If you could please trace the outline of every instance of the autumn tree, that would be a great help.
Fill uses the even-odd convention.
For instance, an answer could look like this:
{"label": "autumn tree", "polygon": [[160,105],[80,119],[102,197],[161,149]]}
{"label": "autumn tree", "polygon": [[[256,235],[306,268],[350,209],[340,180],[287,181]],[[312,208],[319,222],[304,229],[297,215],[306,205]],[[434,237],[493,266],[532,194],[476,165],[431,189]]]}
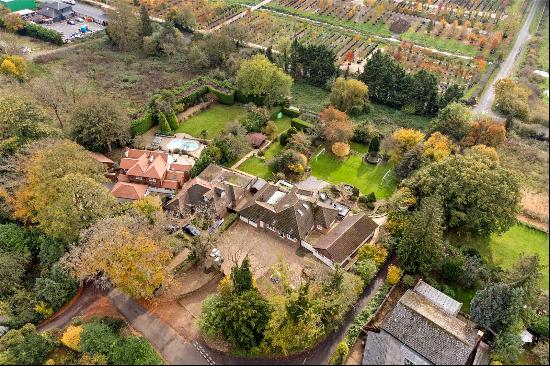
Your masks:
{"label": "autumn tree", "polygon": [[12,55],[4,58],[0,65],[0,71],[6,74],[14,77],[20,80],[25,80],[27,72],[27,63],[25,59],[21,56],[16,55]]}
{"label": "autumn tree", "polygon": [[454,102],[448,105],[439,112],[436,118],[433,119],[431,123],[430,130],[433,132],[437,131],[452,138],[457,142],[462,140],[467,134],[469,132],[473,117],[472,109],[460,103]]}
{"label": "autumn tree", "polygon": [[292,78],[284,73],[280,68],[273,64],[263,55],[256,55],[250,59],[243,61],[237,73],[237,87],[245,96],[263,98],[267,105],[273,105],[286,99],[291,93],[291,87],[293,82]]}
{"label": "autumn tree", "polygon": [[91,157],[88,152],[78,145],[67,140],[54,140],[44,147],[34,151],[23,165],[26,181],[16,194],[16,217],[27,222],[37,223],[44,231],[55,237],[67,240],[72,240],[77,236],[80,229],[93,223],[92,220],[109,214],[115,202],[109,191],[102,184],[105,179],[103,175],[105,169]]}
{"label": "autumn tree", "polygon": [[401,266],[407,273],[420,273],[427,276],[442,255],[443,247],[444,214],[440,198],[436,196],[431,196],[423,199],[419,209],[412,214],[404,229],[403,234],[399,242],[397,252]]}
{"label": "autumn tree", "polygon": [[123,145],[128,142],[130,138],[129,129],[129,123],[125,111],[115,102],[111,99],[102,97],[96,97],[85,99],[78,104],[70,116],[73,124],[71,133],[73,137],[78,143],[91,150],[96,151],[111,151],[113,144]]}
{"label": "autumn tree", "polygon": [[140,20],[134,12],[130,4],[122,1],[118,1],[115,8],[108,11],[108,24],[106,28],[107,35],[114,46],[121,51],[131,51],[141,46]]}
{"label": "autumn tree", "polygon": [[189,31],[193,29],[196,25],[196,18],[194,13],[192,9],[188,6],[184,4],[178,7],[174,7],[170,9],[166,15],[166,20],[173,22],[173,24],[181,30]]}
{"label": "autumn tree", "polygon": [[368,87],[363,82],[353,79],[337,78],[332,88],[330,98],[331,104],[340,110],[349,113],[359,113],[363,111],[368,101]]}
{"label": "autumn tree", "polygon": [[452,149],[452,143],[448,137],[439,132],[433,132],[424,144],[424,152],[423,157],[432,161],[439,161],[451,155]]}
{"label": "autumn tree", "polygon": [[18,96],[14,96],[0,97],[0,138],[5,142],[9,139],[17,143],[22,144],[29,140],[33,140],[51,136],[56,136],[60,135],[60,131],[51,126],[52,120],[39,106]]}
{"label": "autumn tree", "polygon": [[78,245],[72,246],[70,252],[62,258],[61,263],[77,278],[81,281],[93,279],[101,286],[113,285],[135,298],[152,298],[159,287],[167,284],[169,277],[167,266],[171,258],[171,254],[167,246],[166,240],[157,227],[149,225],[145,217],[125,215],[101,220],[81,234]]}
{"label": "autumn tree", "polygon": [[353,122],[349,118],[346,113],[339,110],[330,105],[320,113],[320,121],[324,138],[330,143],[339,142],[348,142],[353,136],[355,127]]}
{"label": "autumn tree", "polygon": [[[512,172],[501,167],[488,156],[466,154],[468,155],[453,155],[437,163],[429,164],[419,170],[416,174],[404,181],[404,186],[410,188],[416,197],[421,198],[437,194],[445,202],[444,211],[444,227],[479,235],[486,235],[506,232],[516,221],[516,215],[520,198],[519,183],[516,177]],[[500,182],[496,186],[495,182]]]}
{"label": "autumn tree", "polygon": [[479,144],[480,145],[475,145],[466,151],[466,154],[471,155],[476,155],[489,158],[491,160],[497,163],[501,162],[500,161],[500,157],[496,149],[485,145]]}
{"label": "autumn tree", "polygon": [[400,128],[393,133],[389,142],[389,152],[390,158],[393,162],[397,162],[409,151],[422,142],[425,136],[421,131],[413,129]]}
{"label": "autumn tree", "polygon": [[529,120],[529,97],[531,93],[528,88],[521,85],[509,78],[499,79],[495,84],[495,105],[497,109],[507,116],[515,117],[526,122]]}
{"label": "autumn tree", "polygon": [[399,181],[403,180],[411,175],[423,165],[424,161],[424,149],[422,145],[418,144],[412,149],[406,152],[396,165],[395,168],[395,173]]}
{"label": "autumn tree", "polygon": [[503,143],[506,139],[506,130],[504,125],[495,121],[487,117],[485,118],[480,118],[471,125],[468,133],[462,142],[466,146],[471,146],[481,144],[492,147],[497,147]]}

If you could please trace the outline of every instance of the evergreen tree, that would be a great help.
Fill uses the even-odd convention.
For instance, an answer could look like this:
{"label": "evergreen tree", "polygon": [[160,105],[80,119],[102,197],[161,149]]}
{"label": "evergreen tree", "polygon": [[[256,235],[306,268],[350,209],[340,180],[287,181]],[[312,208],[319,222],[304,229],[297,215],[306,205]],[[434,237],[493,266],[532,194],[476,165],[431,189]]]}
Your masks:
{"label": "evergreen tree", "polygon": [[152,35],[153,33],[153,29],[152,25],[148,11],[146,7],[142,5],[140,8],[140,13],[141,29],[140,29],[142,37],[146,37]]}
{"label": "evergreen tree", "polygon": [[176,115],[174,111],[172,111],[168,116],[167,121],[168,119],[168,123],[172,131],[176,131],[177,130],[179,126],[179,122]]}
{"label": "evergreen tree", "polygon": [[374,155],[378,154],[380,147],[380,140],[378,136],[374,136],[371,140],[369,144],[368,150],[369,154]]}
{"label": "evergreen tree", "polygon": [[514,288],[502,283],[492,283],[477,292],[471,303],[471,314],[472,318],[477,324],[493,331],[498,332],[508,327],[510,323],[517,319],[520,313],[522,307],[523,289],[519,288]]}
{"label": "evergreen tree", "polygon": [[300,319],[306,312],[310,306],[310,302],[308,298],[309,288],[309,282],[300,287],[298,293],[298,297],[295,299],[290,299],[286,306],[287,313],[290,319],[295,323],[299,321]]}
{"label": "evergreen tree", "polygon": [[247,255],[243,260],[240,266],[236,264],[232,267],[231,276],[233,287],[233,291],[236,293],[240,293],[254,289],[253,281],[253,277],[252,273],[250,269],[250,261]]}
{"label": "evergreen tree", "polygon": [[408,273],[420,273],[425,275],[429,273],[441,256],[443,243],[443,209],[439,197],[435,196],[431,196],[423,199],[420,208],[412,214],[409,221],[404,229],[402,238],[398,244],[397,251],[401,267]]}
{"label": "evergreen tree", "polygon": [[159,132],[161,132],[163,134],[167,134],[167,135],[172,133],[170,126],[166,117],[163,113],[159,111],[158,115],[159,125]]}

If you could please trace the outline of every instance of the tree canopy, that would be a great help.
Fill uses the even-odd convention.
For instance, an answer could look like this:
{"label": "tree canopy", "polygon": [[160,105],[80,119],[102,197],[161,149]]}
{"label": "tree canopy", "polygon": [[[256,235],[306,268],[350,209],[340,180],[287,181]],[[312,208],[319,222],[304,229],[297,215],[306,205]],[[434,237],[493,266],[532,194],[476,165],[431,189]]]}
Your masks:
{"label": "tree canopy", "polygon": [[266,105],[273,105],[286,99],[291,93],[291,89],[293,81],[291,77],[283,72],[284,71],[272,63],[263,55],[258,54],[247,60],[243,61],[237,73],[236,82],[238,89],[246,96],[264,97]]}
{"label": "tree canopy", "polygon": [[331,91],[330,100],[332,105],[341,110],[347,113],[359,113],[363,111],[368,101],[368,87],[363,82],[353,79],[345,79],[340,77],[336,79]]}
{"label": "tree canopy", "polygon": [[516,221],[515,216],[518,210],[520,195],[519,184],[515,174],[501,167],[489,157],[477,154],[455,155],[436,163],[429,164],[421,169],[413,176],[404,181],[404,186],[409,187],[419,199],[436,194],[445,202],[444,211],[444,222],[446,227],[468,232],[479,235],[488,235],[492,233],[502,233],[508,230]]}

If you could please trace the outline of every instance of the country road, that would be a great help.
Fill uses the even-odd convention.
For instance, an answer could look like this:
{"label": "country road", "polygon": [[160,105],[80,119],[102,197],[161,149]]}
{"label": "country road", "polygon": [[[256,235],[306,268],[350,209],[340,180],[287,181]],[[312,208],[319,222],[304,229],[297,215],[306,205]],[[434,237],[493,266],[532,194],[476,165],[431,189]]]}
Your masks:
{"label": "country road", "polygon": [[518,35],[514,45],[507,57],[501,65],[497,74],[489,86],[482,95],[477,105],[473,111],[480,114],[484,113],[495,116],[491,109],[493,105],[495,97],[495,91],[494,86],[497,81],[512,75],[518,64],[520,54],[529,41],[531,37],[529,30],[531,24],[533,20],[540,0],[533,0],[527,16]]}

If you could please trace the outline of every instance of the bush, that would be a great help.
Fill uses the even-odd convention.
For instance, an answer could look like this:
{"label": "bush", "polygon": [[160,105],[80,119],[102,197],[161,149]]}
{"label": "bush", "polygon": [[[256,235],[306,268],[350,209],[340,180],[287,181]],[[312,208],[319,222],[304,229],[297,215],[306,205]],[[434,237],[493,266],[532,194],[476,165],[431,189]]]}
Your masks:
{"label": "bush", "polygon": [[314,128],[314,124],[310,123],[298,118],[292,118],[291,122],[291,126],[296,128],[297,130],[306,131],[306,130]]}
{"label": "bush", "polygon": [[96,320],[84,325],[83,330],[80,336],[82,351],[92,354],[101,353],[99,354],[109,355],[113,346],[119,341],[119,337],[107,323],[97,320]]}
{"label": "bush", "polygon": [[354,270],[361,278],[365,284],[371,283],[369,282],[375,277],[377,270],[377,266],[373,259],[368,258],[366,259],[357,261],[354,266]]}
{"label": "bush", "polygon": [[340,365],[344,363],[348,355],[349,351],[349,347],[346,342],[340,342],[337,347],[334,353],[331,357],[329,361],[329,365]]}
{"label": "bush", "polygon": [[282,133],[279,138],[279,141],[282,146],[286,146],[290,140],[293,135],[299,131],[294,127],[290,127],[287,131]]}
{"label": "bush", "polygon": [[213,86],[209,85],[208,90],[217,96],[219,102],[223,104],[229,105],[233,105],[235,102],[235,93],[236,92],[232,91],[228,94],[225,93],[220,90],[214,88]]}
{"label": "bush", "polygon": [[376,207],[374,202],[367,202],[366,205],[368,209],[374,210],[375,208]]}
{"label": "bush", "polygon": [[132,336],[121,339],[113,346],[109,356],[111,363],[117,365],[162,365],[163,362],[149,342],[142,337]]}
{"label": "bush", "polygon": [[165,115],[161,112],[160,111],[158,116],[159,122],[159,132],[163,134],[168,135],[172,134],[172,131],[167,119]]}
{"label": "bush", "polygon": [[292,118],[296,118],[300,116],[301,113],[299,108],[292,106],[288,106],[290,107],[283,107],[281,110],[283,114],[287,116]]}
{"label": "bush", "polygon": [[444,279],[451,282],[456,283],[462,277],[463,271],[464,260],[460,257],[453,257],[449,256],[443,261],[441,268],[441,274]]}
{"label": "bush", "polygon": [[367,201],[368,202],[376,202],[376,196],[374,192],[369,193],[366,197]]}
{"label": "bush", "polygon": [[390,285],[394,285],[398,283],[402,275],[402,271],[397,266],[391,265],[390,265],[388,269],[386,280]]}
{"label": "bush", "polygon": [[378,244],[367,244],[360,248],[358,252],[359,260],[368,259],[366,258],[373,259],[376,264],[379,268],[385,261],[388,254],[387,249]]}
{"label": "bush", "polygon": [[414,287],[416,283],[416,279],[413,276],[406,274],[402,277],[402,282],[404,286],[408,288],[412,288]]}
{"label": "bush", "polygon": [[58,45],[63,45],[63,40],[61,35],[59,32],[43,27],[39,25],[28,22],[25,22],[24,27],[17,32],[30,37],[35,38]]}
{"label": "bush", "polygon": [[149,111],[145,115],[131,122],[130,131],[132,137],[137,137],[135,136],[141,135],[145,133],[154,126],[152,115]]}
{"label": "bush", "polygon": [[222,232],[226,230],[237,220],[239,216],[235,213],[231,213],[225,218],[223,223],[220,226],[218,230],[220,232]]}
{"label": "bush", "polygon": [[174,111],[173,111],[167,116],[167,120],[170,127],[172,131],[173,131],[177,130],[179,126],[179,122],[176,115]]}
{"label": "bush", "polygon": [[549,315],[541,315],[535,314],[534,319],[531,320],[528,328],[535,336],[541,340],[548,341],[549,337]]}
{"label": "bush", "polygon": [[338,157],[344,157],[349,155],[350,151],[350,147],[348,144],[341,142],[335,142],[332,146],[331,151],[332,149],[333,154]]}
{"label": "bush", "polygon": [[76,326],[70,325],[65,331],[61,338],[61,342],[66,346],[80,353],[81,349],[80,339],[83,328],[82,326]]}

